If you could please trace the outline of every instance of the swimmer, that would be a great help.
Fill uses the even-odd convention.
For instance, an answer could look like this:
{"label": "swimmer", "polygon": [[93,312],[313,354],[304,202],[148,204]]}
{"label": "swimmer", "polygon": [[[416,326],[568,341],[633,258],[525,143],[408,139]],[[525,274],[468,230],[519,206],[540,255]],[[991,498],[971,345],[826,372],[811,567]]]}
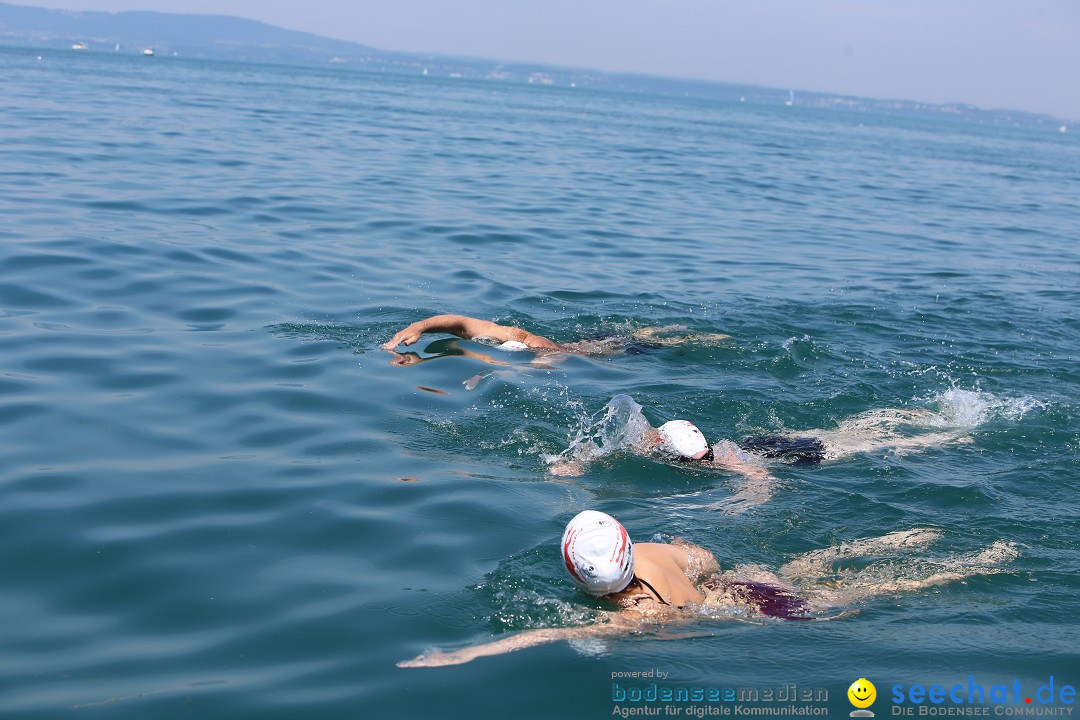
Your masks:
{"label": "swimmer", "polygon": [[574,583],[588,594],[607,600],[618,609],[604,612],[597,624],[574,627],[529,630],[487,643],[450,652],[429,652],[399,663],[398,667],[430,667],[465,663],[479,657],[501,654],[553,642],[644,631],[657,626],[704,617],[728,617],[740,612],[753,617],[797,621],[828,620],[855,614],[849,610],[828,618],[822,612],[885,593],[914,591],[978,575],[1004,572],[998,565],[1018,557],[1015,544],[998,541],[979,553],[925,562],[902,575],[895,563],[874,563],[858,571],[837,570],[834,561],[917,548],[941,537],[938,531],[917,529],[847,543],[798,556],[775,573],[759,566],[741,566],[723,572],[711,551],[687,542],[633,544],[624,528],[615,518],[601,512],[583,511],[569,522],[562,538],[562,559]]}
{"label": "swimmer", "polygon": [[424,333],[449,333],[464,339],[487,341],[504,350],[527,350],[543,353],[559,353],[595,356],[619,353],[640,354],[668,345],[677,345],[692,342],[717,342],[731,339],[730,335],[703,333],[685,333],[675,336],[669,336],[671,332],[686,331],[682,326],[637,329],[629,338],[608,337],[588,339],[561,344],[519,328],[502,325],[461,315],[436,315],[414,323],[396,333],[382,348],[391,352],[401,344],[408,346],[417,342]]}
{"label": "swimmer", "polygon": [[[584,473],[588,463],[613,450],[626,449],[639,454],[655,456],[691,467],[713,468],[736,473],[747,481],[724,505],[739,512],[767,501],[772,495],[775,479],[766,466],[766,460],[775,460],[793,465],[806,465],[841,459],[856,453],[883,450],[913,450],[946,443],[966,441],[966,428],[948,428],[946,419],[928,410],[875,410],[862,413],[840,423],[836,429],[749,436],[738,443],[722,439],[711,445],[698,427],[688,420],[673,420],[654,428],[645,417],[639,405],[626,395],[617,395],[607,404],[605,416],[598,422],[602,426],[615,425],[597,432],[611,446],[602,448],[580,436],[568,449],[553,459],[549,471],[556,476],[576,476]],[[918,434],[904,435],[903,430],[916,430]]]}

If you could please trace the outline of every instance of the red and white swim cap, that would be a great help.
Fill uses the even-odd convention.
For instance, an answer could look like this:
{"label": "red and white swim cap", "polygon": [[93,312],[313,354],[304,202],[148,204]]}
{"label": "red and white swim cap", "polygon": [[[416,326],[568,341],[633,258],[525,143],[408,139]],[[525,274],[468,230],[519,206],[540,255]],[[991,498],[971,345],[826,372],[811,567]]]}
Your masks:
{"label": "red and white swim cap", "polygon": [[562,539],[562,556],[567,569],[574,581],[591,594],[600,596],[621,591],[629,585],[634,575],[633,545],[624,527],[614,517],[601,512],[588,510],[580,513],[568,523]]}
{"label": "red and white swim cap", "polygon": [[661,449],[671,454],[691,459],[700,459],[709,451],[709,445],[704,435],[694,424],[684,420],[672,420],[660,426],[658,430],[661,443]]}

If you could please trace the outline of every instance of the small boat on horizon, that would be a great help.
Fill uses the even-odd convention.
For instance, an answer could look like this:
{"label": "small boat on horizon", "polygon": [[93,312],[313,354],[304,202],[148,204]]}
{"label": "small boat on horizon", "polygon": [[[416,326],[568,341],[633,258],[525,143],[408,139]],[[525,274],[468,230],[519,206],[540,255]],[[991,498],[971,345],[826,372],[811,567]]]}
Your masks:
{"label": "small boat on horizon", "polygon": [[150,57],[154,56],[154,50],[149,47],[144,49],[142,55]]}
{"label": "small boat on horizon", "polygon": [[82,40],[71,45],[71,50],[88,50],[88,44]]}

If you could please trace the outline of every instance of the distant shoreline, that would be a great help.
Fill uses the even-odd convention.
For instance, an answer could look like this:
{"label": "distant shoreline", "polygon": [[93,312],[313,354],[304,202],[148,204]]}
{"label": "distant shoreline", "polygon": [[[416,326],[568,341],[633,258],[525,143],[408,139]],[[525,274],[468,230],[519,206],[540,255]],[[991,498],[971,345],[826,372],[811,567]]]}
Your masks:
{"label": "distant shoreline", "polygon": [[[151,12],[70,12],[0,3],[0,46],[91,52],[117,52],[133,55],[152,47],[155,56],[346,67],[383,72],[564,87],[615,90],[677,96],[722,99],[792,107],[831,108],[892,115],[951,117],[979,124],[1006,125],[1058,131],[1072,124],[1073,120],[1039,113],[1002,109],[987,110],[966,103],[932,103],[895,99],[879,99],[742,84],[628,73],[617,73],[552,65],[390,51],[286,29],[239,17]],[[76,44],[86,45],[84,50],[70,50]]]}

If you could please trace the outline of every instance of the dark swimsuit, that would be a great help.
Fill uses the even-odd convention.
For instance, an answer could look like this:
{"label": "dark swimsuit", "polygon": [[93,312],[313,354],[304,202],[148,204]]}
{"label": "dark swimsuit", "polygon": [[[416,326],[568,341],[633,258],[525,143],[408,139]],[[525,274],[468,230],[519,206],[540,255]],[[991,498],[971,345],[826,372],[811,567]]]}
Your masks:
{"label": "dark swimsuit", "polygon": [[739,600],[755,608],[764,615],[787,620],[816,620],[813,616],[806,615],[809,611],[806,600],[788,591],[764,583],[739,581],[726,583],[716,579],[704,581],[703,586],[712,590],[719,590],[725,587],[731,588],[732,594]]}
{"label": "dark swimsuit", "polygon": [[611,341],[624,353],[630,355],[643,355],[665,346],[659,343],[633,340],[634,341],[624,341],[624,337],[611,334],[602,334],[586,338],[584,340],[599,342],[604,342]]}
{"label": "dark swimsuit", "polygon": [[[788,591],[763,583],[740,581],[726,583],[716,579],[710,579],[702,583],[703,587],[715,591],[724,588],[729,588],[736,599],[756,609],[764,615],[787,620],[801,620],[808,621],[817,619],[808,615],[809,609],[804,599]],[[635,576],[634,580],[641,586],[648,589],[660,604],[671,605],[649,582]],[[633,598],[636,605],[643,598]]]}
{"label": "dark swimsuit", "polygon": [[779,435],[759,435],[744,438],[738,446],[747,451],[768,458],[778,458],[789,464],[799,466],[819,463],[824,459],[826,450],[824,444],[816,438],[798,437],[790,437]]}

